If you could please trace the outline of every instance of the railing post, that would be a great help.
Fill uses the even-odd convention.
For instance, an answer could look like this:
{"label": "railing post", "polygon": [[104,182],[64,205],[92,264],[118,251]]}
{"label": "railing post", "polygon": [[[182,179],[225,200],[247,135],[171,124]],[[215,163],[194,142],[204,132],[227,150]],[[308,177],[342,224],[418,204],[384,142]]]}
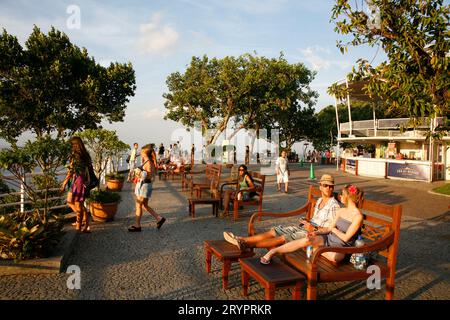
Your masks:
{"label": "railing post", "polygon": [[25,190],[24,186],[25,180],[25,176],[23,176],[21,181],[20,190],[20,212],[23,213],[24,213],[25,209]]}

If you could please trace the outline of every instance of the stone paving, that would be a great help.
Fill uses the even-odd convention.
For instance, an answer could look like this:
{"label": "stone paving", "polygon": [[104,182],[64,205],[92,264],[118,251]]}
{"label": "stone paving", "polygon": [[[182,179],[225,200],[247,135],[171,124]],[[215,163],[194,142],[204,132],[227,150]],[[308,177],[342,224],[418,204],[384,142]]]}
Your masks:
{"label": "stone paving", "polygon": [[[239,264],[234,265],[230,274],[230,289],[225,291],[221,287],[221,265],[213,259],[213,271],[209,276],[205,271],[203,241],[209,239],[220,239],[225,229],[245,236],[248,219],[253,210],[247,208],[240,219],[234,223],[230,218],[217,218],[211,215],[211,206],[198,206],[196,219],[189,218],[187,211],[186,193],[181,192],[180,181],[156,181],[150,205],[168,219],[161,229],[157,231],[155,220],[148,214],[144,214],[142,233],[129,233],[126,228],[134,222],[134,208],[133,195],[128,184],[122,194],[123,199],[114,222],[92,225],[92,233],[77,236],[72,254],[67,264],[80,266],[82,272],[81,290],[69,290],[66,285],[68,274],[49,275],[7,276],[0,277],[0,299],[206,299],[210,300],[242,299]],[[450,198],[428,193],[432,188],[444,183],[424,183],[361,177],[338,172],[331,166],[318,166],[315,171],[317,179],[324,173],[335,174],[338,192],[346,183],[355,183],[365,190],[367,198],[386,203],[399,203],[403,205],[403,213],[397,269],[395,299],[450,299],[450,213],[449,208]],[[276,192],[274,176],[269,176],[266,184],[264,206],[265,211],[285,211],[299,207],[306,202],[307,189],[310,183],[318,183],[308,181],[309,167],[301,168],[297,165],[291,176],[291,194],[281,194]],[[384,299],[384,282],[381,290],[368,290],[363,282],[319,284],[318,299]],[[274,225],[295,222],[296,218],[283,218],[260,222],[260,229],[267,229]],[[257,283],[251,282],[248,299],[264,299],[264,291]],[[276,299],[291,299],[289,290],[280,290],[276,295]]]}

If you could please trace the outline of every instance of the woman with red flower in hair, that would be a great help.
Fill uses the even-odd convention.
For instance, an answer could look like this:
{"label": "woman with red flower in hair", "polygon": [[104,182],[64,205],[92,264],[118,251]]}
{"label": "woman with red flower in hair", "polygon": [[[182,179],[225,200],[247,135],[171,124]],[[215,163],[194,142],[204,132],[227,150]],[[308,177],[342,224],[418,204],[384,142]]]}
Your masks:
{"label": "woman with red flower in hair", "polygon": [[[329,227],[323,228],[319,228],[318,231],[309,233],[307,237],[289,242],[279,247],[270,250],[265,256],[261,257],[261,263],[268,264],[273,256],[277,254],[282,254],[292,252],[311,245],[315,248],[323,246],[332,247],[343,247],[354,246],[355,241],[361,233],[361,228],[363,220],[363,216],[359,208],[362,204],[364,192],[354,185],[346,185],[343,189],[341,195],[341,202],[346,206],[336,211],[336,217]],[[340,253],[331,252],[327,252],[322,255],[329,260],[334,262],[338,262],[344,259],[345,255]]]}

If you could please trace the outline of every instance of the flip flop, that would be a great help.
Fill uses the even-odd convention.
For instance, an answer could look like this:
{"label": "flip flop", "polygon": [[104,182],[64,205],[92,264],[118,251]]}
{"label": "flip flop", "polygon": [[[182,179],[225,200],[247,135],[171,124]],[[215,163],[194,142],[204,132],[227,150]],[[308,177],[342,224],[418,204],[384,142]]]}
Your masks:
{"label": "flip flop", "polygon": [[264,256],[260,258],[260,263],[266,265],[270,264],[271,260],[269,259],[270,260],[266,259]]}
{"label": "flip flop", "polygon": [[157,229],[160,229],[162,225],[163,225],[166,220],[164,217],[158,222],[157,223]]}
{"label": "flip flop", "polygon": [[141,227],[135,227],[134,225],[128,228],[129,233],[130,232],[141,232]]}

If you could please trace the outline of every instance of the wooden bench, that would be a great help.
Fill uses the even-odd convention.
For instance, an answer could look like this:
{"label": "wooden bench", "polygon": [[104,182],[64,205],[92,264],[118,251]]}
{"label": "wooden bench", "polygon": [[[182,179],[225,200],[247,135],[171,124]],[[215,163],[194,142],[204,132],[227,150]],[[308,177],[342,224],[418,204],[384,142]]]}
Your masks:
{"label": "wooden bench", "polygon": [[212,164],[207,164],[206,167],[205,171],[205,175],[203,178],[199,178],[195,179],[192,175],[192,177],[190,182],[191,196],[196,192],[197,197],[201,197],[203,189],[204,190],[206,190],[210,188],[210,186],[212,179],[218,178],[220,182],[220,180],[222,169],[222,165]]}
{"label": "wooden bench", "polygon": [[213,211],[213,215],[218,216],[218,211],[221,199],[218,191],[219,177],[213,176],[211,181],[208,195],[203,194],[203,196],[194,196],[188,199],[189,211],[189,215],[193,218],[195,218],[195,205],[202,204],[211,204]]}
{"label": "wooden bench", "polygon": [[[254,184],[255,188],[250,191],[255,191],[256,195],[248,200],[244,200],[242,193],[245,192],[249,192],[249,190],[239,190],[239,182],[225,183],[221,186],[221,194],[223,194],[223,189],[225,185],[234,185],[236,191],[234,196],[233,205],[233,220],[237,220],[239,216],[239,207],[247,206],[251,205],[254,206],[258,206],[258,211],[262,211],[263,196],[264,192],[265,180],[265,176],[257,172],[249,172],[253,179]],[[241,200],[238,200],[240,194]]]}
{"label": "wooden bench", "polygon": [[231,264],[237,262],[241,258],[251,257],[255,254],[253,250],[249,251],[241,252],[236,246],[231,244],[224,240],[205,240],[204,245],[206,260],[206,271],[208,274],[211,272],[211,268],[212,256],[214,255],[218,260],[222,262],[222,283],[223,289],[228,289],[228,275],[231,269]]}
{"label": "wooden bench", "polygon": [[265,289],[265,300],[274,300],[276,290],[280,288],[293,288],[292,295],[292,300],[300,300],[301,296],[301,291],[303,284],[305,281],[305,276],[282,262],[277,261],[276,257],[269,265],[261,265],[259,257],[254,258],[243,258],[239,259],[242,272],[242,279],[243,295],[247,297],[248,293],[249,281],[250,277],[259,282]]}
{"label": "wooden bench", "polygon": [[[382,278],[386,278],[386,286],[385,299],[390,300],[394,298],[395,275],[402,209],[401,205],[388,205],[365,199],[361,206],[361,210],[364,215],[362,234],[365,243],[364,247],[323,247],[316,249],[308,262],[304,249],[283,256],[284,261],[303,273],[307,279],[307,300],[315,300],[317,296],[317,284],[321,282],[330,282],[364,280],[372,275],[364,270],[357,270],[349,261],[348,256],[355,253],[374,253],[378,256],[372,258],[368,265],[377,265],[380,269]],[[269,213],[257,212],[251,217],[248,228],[249,235],[255,235],[255,222],[263,217],[288,217],[300,215],[304,215],[307,220],[311,219],[316,201],[322,195],[317,188],[310,185],[307,202],[303,207],[284,213]],[[348,255],[341,263],[335,264],[320,255],[326,252],[338,252]]]}

